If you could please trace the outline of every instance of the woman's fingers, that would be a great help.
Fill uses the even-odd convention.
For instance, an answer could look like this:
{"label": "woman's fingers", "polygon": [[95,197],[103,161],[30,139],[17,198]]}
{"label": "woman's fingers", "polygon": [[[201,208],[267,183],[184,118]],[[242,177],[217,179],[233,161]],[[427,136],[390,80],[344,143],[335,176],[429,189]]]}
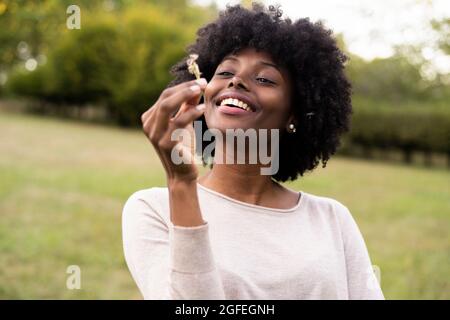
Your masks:
{"label": "woman's fingers", "polygon": [[162,100],[159,104],[159,110],[158,110],[162,117],[167,118],[171,117],[178,109],[182,104],[184,102],[199,101],[195,99],[199,99],[201,92],[206,86],[206,80],[200,84],[194,84],[187,86],[170,96]]}
{"label": "woman's fingers", "polygon": [[[141,117],[144,132],[154,147],[163,165],[168,176],[192,177],[197,175],[197,169],[190,160],[193,158],[195,144],[189,143],[189,139],[181,141],[174,139],[173,133],[178,134],[177,128],[189,129],[193,131],[192,122],[203,114],[205,108],[204,104],[196,106],[198,104],[202,91],[205,90],[207,83],[206,79],[200,79],[183,83],[165,90],[163,92],[153,106],[143,113]],[[174,162],[172,155],[180,155],[181,159],[190,161]],[[186,134],[183,129],[182,134]],[[189,136],[192,137],[192,131]],[[175,117],[172,116],[177,113]]]}
{"label": "woman's fingers", "polygon": [[174,86],[170,87],[167,88],[163,90],[160,96],[160,98],[157,102],[168,97],[181,90],[187,87],[191,86],[195,84],[200,84],[207,81],[203,78],[200,79],[196,79],[180,83]]}
{"label": "woman's fingers", "polygon": [[175,126],[179,128],[183,128],[194,121],[194,120],[198,118],[204,113],[206,106],[205,104],[201,104],[191,108],[187,109],[187,110],[175,118],[170,120]]}
{"label": "woman's fingers", "polygon": [[199,104],[201,97],[201,95],[199,95],[195,96],[190,100],[183,102],[179,109],[173,117],[174,118],[178,117],[179,115],[183,113],[187,110]]}
{"label": "woman's fingers", "polygon": [[207,82],[206,79],[202,78],[185,82],[179,84],[172,87],[170,87],[164,90],[163,91],[158,99],[154,105],[147,110],[141,115],[141,120],[143,124],[146,120],[147,120],[151,113],[152,113],[157,109],[160,104],[160,102],[185,89],[190,87],[194,85],[198,85],[202,88],[206,87]]}
{"label": "woman's fingers", "polygon": [[[201,93],[206,87],[207,83],[206,79],[200,79],[189,81],[167,89],[161,94],[158,100],[154,105],[141,115],[141,120],[143,124],[143,131],[153,145],[161,144],[170,133],[174,127],[185,127],[190,122],[199,117],[203,112],[200,107],[196,110],[194,106],[198,103]],[[173,115],[177,109],[181,109],[174,118]],[[170,144],[167,140],[167,144]]]}
{"label": "woman's fingers", "polygon": [[[156,112],[152,121],[154,121],[153,129],[157,132],[163,132],[167,130],[169,123],[174,114],[183,102],[196,101],[200,95],[202,89],[199,85],[195,85],[184,89],[167,98],[167,99],[162,100]],[[182,114],[179,114],[175,119],[179,117]],[[182,112],[185,113],[186,111]]]}
{"label": "woman's fingers", "polygon": [[152,112],[154,112],[155,108],[155,106],[153,106],[151,107],[141,115],[141,121],[143,125],[149,117]]}

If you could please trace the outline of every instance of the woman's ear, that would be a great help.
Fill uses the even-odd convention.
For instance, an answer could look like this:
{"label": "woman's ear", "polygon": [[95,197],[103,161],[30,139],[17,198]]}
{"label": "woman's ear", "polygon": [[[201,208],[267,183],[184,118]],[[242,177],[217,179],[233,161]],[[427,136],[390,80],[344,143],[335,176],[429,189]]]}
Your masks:
{"label": "woman's ear", "polygon": [[288,119],[286,123],[285,128],[288,131],[292,131],[292,130],[297,128],[297,122],[295,116],[292,114],[291,114]]}

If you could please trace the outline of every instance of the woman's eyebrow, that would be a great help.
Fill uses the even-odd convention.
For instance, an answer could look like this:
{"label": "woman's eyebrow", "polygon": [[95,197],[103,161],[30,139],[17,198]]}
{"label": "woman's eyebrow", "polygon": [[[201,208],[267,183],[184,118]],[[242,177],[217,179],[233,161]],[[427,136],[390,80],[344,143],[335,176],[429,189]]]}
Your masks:
{"label": "woman's eyebrow", "polygon": [[[258,65],[259,64],[260,64],[272,67],[276,69],[281,73],[280,67],[275,64],[269,62],[263,61],[259,61]],[[221,61],[224,62],[226,60],[231,60],[235,61],[240,62],[238,58],[234,56],[230,55],[231,56],[227,56]]]}
{"label": "woman's eyebrow", "polygon": [[238,62],[239,62],[239,59],[234,56],[230,56],[232,55],[228,56],[227,56],[222,59],[222,63],[227,60],[232,60]]}
{"label": "woman's eyebrow", "polygon": [[281,71],[279,67],[275,64],[263,61],[260,61],[259,65],[260,64],[272,67],[276,69],[281,73]]}

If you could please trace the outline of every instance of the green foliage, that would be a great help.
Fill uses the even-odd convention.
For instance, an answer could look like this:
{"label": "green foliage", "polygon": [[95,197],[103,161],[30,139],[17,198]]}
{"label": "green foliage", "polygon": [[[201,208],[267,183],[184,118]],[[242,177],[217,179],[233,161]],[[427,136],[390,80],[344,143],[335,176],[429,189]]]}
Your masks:
{"label": "green foliage", "polygon": [[121,74],[109,85],[110,94],[107,99],[107,104],[114,118],[118,120],[120,124],[136,124],[141,113],[153,103],[170,80],[169,68],[184,55],[184,46],[192,35],[179,25],[174,18],[169,18],[164,14],[155,10],[142,15],[141,8],[127,11],[119,27],[118,50],[122,56],[124,67],[119,69]]}
{"label": "green foliage", "polygon": [[[43,0],[39,1],[31,0],[0,0],[0,69],[8,69],[16,63],[20,62],[28,57],[36,57],[41,54],[46,54],[53,44],[59,42],[59,37],[64,31],[66,27],[66,8],[74,2],[70,0]],[[77,0],[76,4],[82,8],[88,10],[93,10],[99,7],[101,1]],[[28,50],[21,55],[17,51],[20,42],[26,43]]]}
{"label": "green foliage", "polygon": [[[26,95],[55,102],[81,105],[89,102],[105,106],[109,111],[111,119],[123,125],[137,124],[141,113],[153,103],[170,80],[169,68],[184,55],[184,47],[195,35],[196,26],[179,24],[178,16],[170,13],[170,8],[141,4],[137,6],[131,6],[119,12],[109,12],[95,11],[83,14],[81,30],[66,30],[60,34],[59,40],[48,54],[48,63],[32,72],[12,72],[8,86],[11,91],[21,95]],[[199,8],[193,8],[193,12],[198,12]],[[193,19],[186,15],[187,20]]]}
{"label": "green foliage", "polygon": [[432,26],[439,36],[438,39],[438,44],[441,50],[443,50],[446,54],[450,54],[450,18],[445,18],[441,20],[436,20],[432,21]]}
{"label": "green foliage", "polygon": [[416,99],[423,100],[429,97],[427,91],[429,87],[425,80],[421,77],[420,69],[416,66],[410,63],[406,57],[397,55],[392,57],[383,59],[374,59],[373,61],[367,62],[356,56],[352,56],[347,70],[352,83],[355,94],[371,99],[377,99],[390,100],[396,103],[400,102],[405,99]]}
{"label": "green foliage", "polygon": [[[214,5],[205,8],[191,5],[186,0],[154,1],[135,0],[87,1],[77,1],[82,10],[82,30],[68,30],[65,25],[66,9],[70,1],[47,0],[39,2],[25,1],[7,1],[6,9],[0,9],[0,72],[7,69],[9,76],[6,89],[12,93],[52,102],[59,108],[69,108],[71,104],[79,107],[88,103],[107,109],[109,120],[124,125],[140,125],[139,116],[153,103],[170,80],[169,68],[184,55],[184,47],[192,41],[199,26],[209,21],[216,15],[217,9]],[[347,71],[353,85],[355,110],[350,138],[353,142],[367,146],[425,150],[448,152],[448,113],[442,108],[436,110],[435,105],[446,105],[450,99],[448,75],[438,74],[433,80],[423,77],[424,60],[418,59],[421,52],[420,48],[404,47],[392,57],[367,61],[350,54]],[[27,71],[23,66],[23,58],[17,56],[17,47],[21,40],[28,44],[29,57],[47,56],[47,64],[40,64],[34,72]],[[448,52],[448,42],[449,20],[433,21],[441,50]],[[342,35],[337,35],[337,40],[342,48],[346,50]]]}
{"label": "green foliage", "polygon": [[351,132],[349,137],[352,143],[372,147],[387,149],[397,149],[409,152],[414,150],[421,151],[427,151],[450,154],[450,110],[445,103],[424,106],[415,102],[408,105],[407,101],[403,101],[403,105],[393,108],[391,104],[380,101],[370,101],[366,99],[355,99],[354,104],[355,111],[353,116]]}

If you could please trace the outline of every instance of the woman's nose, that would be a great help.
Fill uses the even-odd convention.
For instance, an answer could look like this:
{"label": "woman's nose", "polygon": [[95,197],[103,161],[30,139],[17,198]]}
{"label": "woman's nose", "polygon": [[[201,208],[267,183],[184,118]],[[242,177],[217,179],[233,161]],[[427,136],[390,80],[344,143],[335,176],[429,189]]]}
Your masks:
{"label": "woman's nose", "polygon": [[241,78],[234,76],[229,83],[228,88],[233,87],[238,87],[247,90],[247,88],[246,86],[241,79]]}

